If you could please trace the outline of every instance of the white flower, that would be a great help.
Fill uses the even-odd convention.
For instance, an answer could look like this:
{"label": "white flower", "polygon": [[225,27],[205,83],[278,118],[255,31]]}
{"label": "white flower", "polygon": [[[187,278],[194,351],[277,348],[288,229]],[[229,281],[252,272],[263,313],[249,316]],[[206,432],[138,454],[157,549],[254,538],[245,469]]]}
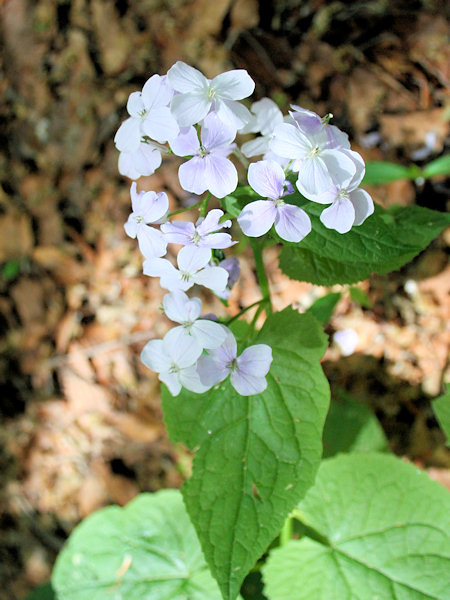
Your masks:
{"label": "white flower", "polygon": [[154,258],[145,260],[143,265],[144,273],[149,276],[155,276],[160,277],[160,285],[164,288],[170,291],[179,290],[186,291],[191,288],[194,284],[202,285],[213,290],[221,290],[225,288],[228,280],[228,274],[226,270],[222,268],[208,265],[211,255],[211,250],[208,248],[199,248],[192,246],[185,246],[178,253],[177,260],[179,269],[176,269],[168,260],[161,258]]}
{"label": "white flower", "polygon": [[231,221],[228,220],[221,223],[218,222],[224,215],[223,211],[219,209],[213,209],[207,213],[206,218],[199,218],[195,225],[191,222],[182,221],[168,222],[162,225],[161,229],[164,233],[168,242],[199,247],[205,247],[215,249],[224,249],[233,245],[238,242],[232,241],[230,234],[218,232],[221,228],[231,226]]}
{"label": "white flower", "polygon": [[240,133],[261,133],[261,136],[244,143],[241,147],[242,153],[248,158],[255,156],[262,155],[269,151],[269,145],[275,129],[277,125],[283,123],[283,116],[281,111],[273,100],[268,98],[264,98],[252,104],[251,112],[255,115],[252,121],[251,126],[247,126],[240,130]]}
{"label": "white flower", "polygon": [[308,214],[297,206],[285,203],[282,198],[285,193],[286,180],[284,171],[278,163],[269,159],[250,164],[248,171],[248,180],[252,188],[268,200],[257,200],[246,205],[239,216],[238,221],[243,232],[250,237],[258,237],[268,232],[273,224],[279,236],[287,241],[300,242],[311,230],[311,223]]}
{"label": "white flower", "polygon": [[234,70],[223,73],[210,80],[205,77],[200,71],[178,60],[168,72],[167,76],[172,87],[178,92],[172,99],[171,109],[181,128],[201,122],[212,109],[224,123],[231,125],[236,129],[243,127],[250,119],[250,114],[247,108],[236,101],[247,97],[253,93],[255,84],[251,78],[245,70]]}
{"label": "white flower", "polygon": [[164,312],[169,319],[181,325],[173,328],[166,334],[166,338],[171,340],[175,346],[183,337],[189,337],[194,346],[197,350],[197,359],[201,354],[204,349],[214,349],[221,345],[225,340],[226,334],[225,328],[218,323],[211,320],[199,318],[201,314],[202,307],[202,303],[200,299],[195,297],[191,299],[181,290],[176,290],[164,296],[163,301]]}
{"label": "white flower", "polygon": [[163,192],[157,194],[153,191],[143,192],[137,193],[137,186],[133,181],[130,191],[132,203],[132,212],[124,226],[127,235],[134,239],[137,237],[140,250],[144,257],[148,259],[155,257],[160,257],[166,254],[167,244],[163,234],[155,228],[149,226],[149,224],[156,223],[167,214],[169,203],[167,195]]}
{"label": "white flower", "polygon": [[132,152],[120,152],[118,162],[119,173],[124,176],[128,177],[133,180],[137,180],[142,176],[148,176],[154,173],[156,169],[160,166],[162,158],[160,152],[166,148],[153,142],[147,142],[145,143],[140,143],[138,149]]}
{"label": "white flower", "polygon": [[122,152],[134,153],[139,149],[142,137],[146,135],[159,142],[163,143],[177,136],[179,132],[179,127],[168,106],[173,93],[165,78],[154,74],[146,83],[141,92],[133,92],[128,98],[127,109],[130,117],[121,124],[114,139],[117,148]]}
{"label": "white flower", "polygon": [[174,340],[167,336],[162,340],[150,340],[145,346],[141,354],[141,360],[150,369],[158,373],[159,380],[166,384],[173,396],[179,395],[182,387],[197,393],[202,393],[209,388],[202,384],[196,370],[196,362],[198,357],[197,348],[193,338],[185,337],[180,340]]}
{"label": "white flower", "polygon": [[265,377],[269,371],[272,360],[272,350],[268,345],[259,344],[248,347],[238,358],[236,341],[231,331],[227,330],[227,338],[221,346],[215,350],[211,350],[207,355],[203,355],[198,359],[197,368],[201,382],[206,386],[211,387],[222,381],[229,375],[232,385],[239,394],[246,396],[262,393],[268,387]]}
{"label": "white flower", "polygon": [[344,330],[338,331],[334,334],[333,339],[335,343],[339,348],[343,356],[348,356],[354,353],[358,343],[359,337],[356,331],[352,329],[346,329]]}
{"label": "white flower", "polygon": [[300,192],[307,197],[326,192],[334,183],[344,186],[348,185],[355,175],[356,169],[354,162],[342,148],[334,148],[330,147],[327,131],[324,126],[320,128],[311,127],[306,133],[298,125],[292,125],[288,123],[283,123],[276,127],[270,146],[271,150],[278,155],[295,161],[293,168],[298,169],[298,179],[296,184]]}

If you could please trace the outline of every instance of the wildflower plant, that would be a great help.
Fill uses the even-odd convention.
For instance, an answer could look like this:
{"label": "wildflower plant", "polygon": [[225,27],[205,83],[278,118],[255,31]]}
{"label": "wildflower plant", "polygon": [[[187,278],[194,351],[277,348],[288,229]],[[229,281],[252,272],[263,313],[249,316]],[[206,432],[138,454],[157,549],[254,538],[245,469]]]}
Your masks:
{"label": "wildflower plant", "polygon": [[[143,258],[143,274],[158,278],[165,291],[162,312],[174,325],[163,338],[148,341],[140,358],[161,380],[165,421],[172,441],[183,443],[195,453],[192,475],[182,488],[184,503],[214,580],[191,586],[205,565],[197,561],[192,575],[171,573],[168,564],[157,574],[160,581],[178,579],[181,586],[167,593],[141,584],[117,598],[178,598],[235,600],[245,577],[282,529],[281,543],[264,572],[271,600],[414,597],[386,594],[389,585],[414,589],[415,598],[444,598],[444,587],[430,590],[407,579],[416,577],[403,558],[405,541],[424,514],[419,508],[383,518],[383,500],[375,500],[369,516],[379,546],[389,545],[394,567],[390,570],[373,560],[357,544],[344,546],[332,515],[342,512],[350,540],[370,533],[346,516],[345,496],[359,515],[352,489],[361,484],[351,474],[358,469],[358,457],[324,466],[318,474],[319,488],[312,487],[321,462],[323,429],[331,392],[320,365],[328,340],[313,312],[302,314],[290,307],[274,313],[264,261],[264,247],[279,244],[281,268],[290,278],[320,285],[347,284],[401,267],[425,247],[449,221],[444,215],[418,206],[382,210],[362,187],[366,167],[361,156],[350,147],[348,136],[332,123],[332,115],[322,116],[293,104],[286,116],[268,97],[250,103],[255,84],[245,70],[232,70],[209,79],[190,65],[178,61],[164,76],[152,75],[142,89],[131,94],[127,106],[128,115],[115,136],[121,174],[134,180],[154,172],[168,153],[180,157],[179,182],[184,191],[198,195],[199,216],[193,222],[173,219],[164,190],[137,191],[135,180],[131,185],[132,212],[125,226],[126,234],[137,239]],[[225,303],[239,275],[239,258],[233,254],[236,242],[246,237],[251,248],[262,298],[228,319],[202,314],[201,286],[210,290]],[[395,480],[397,471],[411,489],[415,488],[413,472],[389,457],[388,474],[381,477],[383,458],[375,456],[361,469],[368,487],[359,493],[368,498],[375,494],[377,477],[390,479],[379,484],[395,487],[385,504],[396,503]],[[290,513],[317,535],[289,542]],[[423,550],[439,571],[440,543],[430,530]],[[370,575],[372,592],[349,594],[348,589]],[[54,578],[62,598],[81,598],[64,594],[67,584],[61,567]],[[238,163],[245,157],[252,159],[244,175],[238,176]],[[407,530],[390,533],[391,523],[407,521]],[[254,325],[264,313],[266,318],[261,330]],[[250,324],[245,318],[248,309],[256,311]],[[305,578],[295,569],[305,561]],[[328,505],[330,520],[322,512],[321,504]],[[421,546],[413,542],[411,556]],[[293,577],[293,593],[286,578]],[[118,589],[127,578],[125,570]]]}

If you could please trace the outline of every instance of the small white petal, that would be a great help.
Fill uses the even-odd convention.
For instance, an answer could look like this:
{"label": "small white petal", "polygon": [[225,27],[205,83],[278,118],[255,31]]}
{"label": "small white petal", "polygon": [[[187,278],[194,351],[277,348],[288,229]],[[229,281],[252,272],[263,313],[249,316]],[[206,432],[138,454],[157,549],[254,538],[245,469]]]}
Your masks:
{"label": "small white petal", "polygon": [[181,368],[193,365],[204,351],[200,341],[193,336],[182,326],[178,326],[169,330],[164,337],[164,343],[171,348],[183,348],[183,353],[180,365],[180,358],[178,352],[174,357],[172,351],[170,354],[176,364]]}
{"label": "small white petal", "polygon": [[341,198],[343,199],[338,199],[329,207],[323,210],[320,216],[320,220],[327,228],[335,230],[342,234],[350,231],[355,219],[355,210],[352,203],[349,199]]}
{"label": "small white petal", "polygon": [[173,97],[171,104],[171,110],[180,127],[186,127],[198,123],[205,118],[209,111],[211,106],[211,100],[208,99],[206,95],[195,93],[197,94],[180,94]]}
{"label": "small white petal", "polygon": [[304,158],[308,155],[312,148],[311,142],[296,126],[286,123],[282,123],[275,128],[274,132],[274,136],[270,144],[270,149],[279,156],[291,159],[299,159]]}
{"label": "small white petal", "polygon": [[275,223],[275,230],[282,239],[292,242],[299,242],[311,232],[311,222],[309,217],[306,212],[299,207],[289,204],[284,204],[278,208]]}
{"label": "small white petal", "polygon": [[241,151],[244,156],[248,158],[252,158],[251,157],[265,154],[269,149],[270,137],[261,136],[244,143],[241,147]]}
{"label": "small white petal", "polygon": [[149,110],[155,107],[168,106],[173,95],[173,91],[167,83],[165,78],[155,74],[148,79],[142,90],[142,99],[146,109]]}
{"label": "small white petal", "polygon": [[207,179],[208,188],[212,195],[220,199],[231,193],[236,189],[238,182],[238,177],[236,168],[230,160],[218,155],[211,154],[204,157],[205,167],[205,175]]}
{"label": "small white petal", "polygon": [[228,279],[229,274],[226,270],[220,267],[212,266],[214,267],[207,267],[194,274],[193,277],[194,282],[199,285],[202,285],[207,288],[213,290],[222,290],[226,287]]}
{"label": "small white petal", "polygon": [[145,108],[142,98],[141,92],[134,92],[129,95],[127,106],[127,110],[131,117],[139,118],[141,113]]}
{"label": "small white petal", "polygon": [[202,346],[202,348],[209,349],[214,349],[220,346],[226,340],[226,333],[221,325],[207,319],[197,319],[191,329],[191,335],[197,339]]}
{"label": "small white petal", "polygon": [[348,150],[335,150],[323,150],[320,154],[321,159],[323,160],[333,183],[339,187],[346,188],[355,176],[357,171],[357,164],[359,170],[359,163],[352,157],[348,156]]}
{"label": "small white petal", "polygon": [[195,155],[199,151],[200,147],[200,143],[198,138],[196,129],[192,126],[190,126],[181,130],[179,135],[174,139],[170,140],[170,146],[172,150],[176,155],[181,156],[186,156]]}
{"label": "small white petal", "polygon": [[284,171],[280,165],[274,161],[266,160],[255,162],[250,164],[248,170],[248,181],[251,187],[263,198],[269,198],[275,200],[281,197],[284,191],[284,183],[286,179]]}
{"label": "small white petal", "polygon": [[182,369],[179,374],[180,380],[184,388],[195,393],[203,393],[207,391],[211,386],[204,385],[201,381],[198,373],[196,369],[196,365],[188,368]]}
{"label": "small white petal", "polygon": [[301,167],[298,174],[298,179],[296,183],[298,190],[307,198],[314,197],[327,191],[332,187],[333,182],[326,166],[322,159],[317,155],[313,157],[304,159],[301,164]]}
{"label": "small white petal", "polygon": [[262,393],[267,388],[267,380],[263,377],[257,377],[244,373],[240,373],[237,369],[231,374],[230,379],[231,383],[234,388],[240,395],[245,396],[253,395]]}
{"label": "small white petal", "polygon": [[209,182],[207,178],[207,167],[205,159],[197,156],[194,157],[179,167],[178,174],[180,185],[185,190],[193,193],[199,195],[207,190]]}
{"label": "small white petal", "polygon": [[199,248],[192,246],[184,246],[179,252],[177,258],[178,266],[181,271],[193,274],[202,269],[207,265],[211,257],[211,250],[208,248]]}
{"label": "small white petal", "polygon": [[256,344],[245,349],[241,355],[237,358],[236,367],[242,375],[244,373],[250,375],[264,377],[268,372],[273,359],[271,347],[265,344]]}
{"label": "small white petal", "polygon": [[210,86],[211,89],[215,91],[217,95],[223,98],[234,100],[240,100],[247,97],[253,93],[255,86],[253,79],[249,75],[246,70],[239,69],[241,70],[232,70],[221,74],[212,79]]}
{"label": "small white petal", "polygon": [[159,380],[165,384],[168,388],[172,396],[177,396],[180,392],[182,387],[180,381],[178,374],[168,372],[164,372],[159,374]]}
{"label": "small white petal", "polygon": [[139,248],[144,257],[148,259],[156,257],[161,257],[165,255],[167,251],[167,242],[163,234],[158,230],[147,225],[142,225],[138,227],[137,236]]}
{"label": "small white petal", "polygon": [[212,355],[202,355],[197,362],[197,369],[201,382],[206,386],[210,387],[219,383],[225,379],[230,374],[230,369],[226,368],[225,365],[215,360]]}
{"label": "small white petal", "polygon": [[169,319],[180,324],[189,321],[194,321],[199,318],[202,308],[202,303],[200,298],[195,297],[191,299],[182,291],[178,290],[164,296],[163,301],[164,312]]}
{"label": "small white petal", "polygon": [[355,210],[355,220],[353,224],[356,226],[360,225],[364,222],[367,217],[374,213],[374,204],[372,198],[365,190],[357,189],[349,193],[349,198],[352,203]]}
{"label": "small white petal", "polygon": [[177,91],[183,93],[195,92],[204,90],[206,94],[209,85],[209,81],[200,71],[189,65],[181,61],[178,61],[168,70],[167,77],[171,86]]}
{"label": "small white petal", "polygon": [[161,143],[171,140],[177,137],[179,133],[179,125],[168,107],[154,107],[149,113],[143,122],[142,127],[144,133],[153,139]]}
{"label": "small white petal", "polygon": [[162,340],[157,339],[153,340],[150,340],[144,347],[141,353],[141,360],[146,366],[157,373],[168,370],[170,367],[170,357],[164,352]]}
{"label": "small white petal", "polygon": [[139,148],[141,141],[141,137],[140,120],[130,117],[121,124],[114,138],[114,143],[119,151],[131,153],[136,152]]}
{"label": "small white petal", "polygon": [[251,237],[258,237],[268,232],[274,223],[277,215],[277,210],[273,200],[259,200],[248,204],[247,204],[241,212],[237,220],[244,234]]}

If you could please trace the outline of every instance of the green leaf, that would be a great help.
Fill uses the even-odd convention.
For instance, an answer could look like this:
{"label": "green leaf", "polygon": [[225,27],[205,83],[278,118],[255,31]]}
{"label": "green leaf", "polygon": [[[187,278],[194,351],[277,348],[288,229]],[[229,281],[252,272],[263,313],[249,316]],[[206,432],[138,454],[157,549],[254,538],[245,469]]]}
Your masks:
{"label": "green leaf", "polygon": [[178,397],[172,398],[167,390],[163,390],[163,407],[169,435],[173,441],[181,441],[196,452],[192,476],[182,490],[190,517],[196,528],[208,563],[221,588],[225,600],[234,599],[245,576],[279,532],[286,517],[312,483],[321,457],[321,436],[329,400],[329,387],[320,365],[320,360],[326,348],[326,337],[318,323],[312,316],[298,313],[288,308],[267,318],[255,342],[270,344],[274,359],[267,377],[268,387],[262,394],[248,397],[238,396],[228,380],[205,394],[200,395],[183,391]]}
{"label": "green leaf", "polygon": [[56,600],[56,596],[50,583],[46,583],[33,590],[33,592],[27,596],[25,600]]}
{"label": "green leaf", "polygon": [[356,287],[351,287],[349,291],[351,299],[356,303],[360,305],[364,308],[368,308],[369,309],[373,307],[372,302],[365,291],[360,288]]}
{"label": "green leaf", "polygon": [[447,384],[445,393],[432,401],[433,410],[439,423],[446,435],[447,441],[447,445],[450,445],[450,384]]}
{"label": "green leaf", "polygon": [[420,169],[415,165],[408,167],[386,161],[368,161],[366,164],[366,169],[363,181],[363,185],[376,185],[383,184],[402,179],[415,179],[421,175]]}
{"label": "green leaf", "polygon": [[386,273],[397,269],[411,260],[433,240],[450,222],[450,215],[417,206],[395,207],[389,211],[385,211],[379,207],[361,226],[355,227],[348,233],[342,234],[324,227],[319,219],[323,207],[316,203],[303,201],[298,194],[292,194],[289,198],[307,211],[311,218],[312,232],[298,245],[287,243],[283,248],[279,258],[281,270],[292,279],[306,281],[320,285],[332,285],[338,283],[354,283],[370,276],[373,272]]}
{"label": "green leaf", "polygon": [[367,406],[355,400],[344,392],[340,391],[330,405],[330,409],[324,426],[323,443],[324,448],[323,457],[329,457],[341,452],[355,452],[364,453],[378,451],[384,451],[388,449],[388,443],[385,435],[377,419]]}
{"label": "green leaf", "polygon": [[67,544],[57,559],[52,578],[52,583],[59,600],[184,600],[221,600],[220,592],[207,567],[194,529],[186,513],[180,492],[173,490],[166,490],[151,494],[141,494],[123,508],[113,506],[102,509],[87,518],[72,532]]}
{"label": "green leaf", "polygon": [[311,535],[288,543],[272,552],[262,573],[266,584],[265,594],[272,600],[375,600],[448,600],[450,595],[450,494],[445,488],[430,479],[425,472],[392,456],[372,454],[350,454],[328,459],[321,466],[315,483],[298,507],[302,522],[310,528]]}
{"label": "green leaf", "polygon": [[450,154],[447,154],[436,159],[432,161],[424,167],[422,172],[423,176],[427,178],[439,175],[443,175],[446,176],[450,175]]}
{"label": "green leaf", "polygon": [[322,325],[326,325],[329,321],[338,302],[341,297],[341,292],[332,292],[319,298],[310,306],[306,312],[312,314]]}

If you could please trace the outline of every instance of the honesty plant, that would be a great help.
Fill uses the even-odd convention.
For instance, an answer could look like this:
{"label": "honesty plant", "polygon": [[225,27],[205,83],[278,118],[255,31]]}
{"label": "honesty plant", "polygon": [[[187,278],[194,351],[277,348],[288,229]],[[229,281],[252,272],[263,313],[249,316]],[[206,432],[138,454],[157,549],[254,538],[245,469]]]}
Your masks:
{"label": "honesty plant", "polygon": [[[270,600],[322,600],[422,598],[448,599],[450,590],[438,582],[445,548],[442,517],[434,529],[419,529],[432,520],[422,506],[414,469],[391,458],[337,460],[320,469],[317,489],[312,486],[321,461],[323,427],[329,404],[329,387],[319,364],[328,344],[322,329],[342,292],[329,294],[304,315],[289,307],[274,314],[262,250],[269,244],[281,244],[280,267],[289,277],[322,285],[347,284],[401,267],[425,247],[448,222],[447,216],[419,207],[376,208],[368,192],[360,188],[365,172],[363,157],[351,149],[347,135],[329,122],[333,115],[320,116],[294,104],[286,116],[270,98],[240,103],[254,91],[254,83],[246,71],[232,70],[209,79],[193,67],[178,61],[165,76],[152,75],[141,91],[131,93],[127,106],[129,115],[116,133],[120,173],[134,179],[153,173],[167,154],[179,156],[179,183],[187,193],[203,195],[193,206],[170,213],[165,191],[138,191],[134,181],[131,187],[132,212],[125,226],[128,235],[137,239],[144,258],[143,274],[158,278],[166,291],[162,304],[163,314],[175,324],[162,339],[151,339],[142,350],[141,360],[165,383],[162,394],[165,420],[172,440],[182,442],[195,453],[192,475],[183,486],[183,499],[215,582],[209,576],[196,540],[174,495],[166,508],[163,501],[148,499],[148,514],[140,507],[139,535],[145,541],[127,544],[136,522],[117,520],[113,535],[131,547],[111,568],[111,575],[94,572],[88,560],[90,535],[76,537],[74,555],[67,572],[58,567],[54,580],[62,599],[81,600],[76,582],[93,579],[88,590],[112,591],[119,598],[186,598],[212,600],[235,600],[245,577],[280,532],[280,546],[263,570]],[[262,299],[230,316],[203,315],[201,298],[185,293],[203,285],[226,304],[240,273],[237,242],[246,238],[252,252]],[[305,531],[300,539],[289,543],[293,512]],[[411,491],[411,508],[404,505],[403,490],[394,488],[398,479]],[[429,573],[424,584],[417,581],[420,554]],[[359,432],[347,443],[338,430],[339,447],[351,451]],[[200,209],[194,222],[179,219],[179,214]],[[378,427],[375,451],[387,445]],[[345,332],[336,333],[334,340],[348,354],[343,338]],[[293,591],[279,564],[285,559]],[[139,557],[147,552],[151,565],[139,564]],[[259,331],[255,326],[264,312],[267,318]],[[238,165],[242,158],[261,157],[248,164]],[[333,414],[336,423],[346,424],[346,417]],[[358,506],[358,498],[367,498],[367,506]],[[253,308],[252,320],[242,316]],[[428,494],[439,496],[432,484]],[[175,519],[169,506],[178,506]],[[332,520],[341,513],[342,524]],[[310,487],[306,500],[296,508]],[[248,134],[261,134],[248,141]]]}

